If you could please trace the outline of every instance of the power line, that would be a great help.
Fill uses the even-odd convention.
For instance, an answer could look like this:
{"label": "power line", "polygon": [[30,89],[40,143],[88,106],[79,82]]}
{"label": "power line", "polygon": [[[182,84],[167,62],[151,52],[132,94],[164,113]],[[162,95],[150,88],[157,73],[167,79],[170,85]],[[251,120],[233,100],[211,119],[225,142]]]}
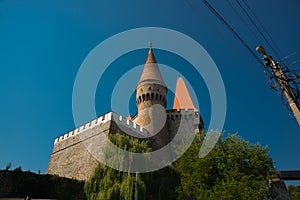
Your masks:
{"label": "power line", "polygon": [[190,6],[190,8],[194,10],[196,14],[210,26],[213,30],[217,32],[220,37],[222,37],[222,39],[226,40],[226,38],[224,38],[220,31],[219,31],[213,23],[209,22],[210,21],[205,19],[207,18],[197,9],[196,10],[196,6],[195,6],[188,0],[184,1]]}
{"label": "power line", "polygon": [[268,45],[276,55],[279,59],[280,58],[279,54],[277,52],[273,47],[268,40],[264,35],[260,29],[248,13],[238,0],[236,0],[237,3],[242,10],[250,21],[254,26],[257,30]]}
{"label": "power line", "polygon": [[262,41],[260,37],[258,37],[257,33],[252,29],[251,28],[245,19],[240,14],[233,5],[230,0],[228,0],[226,1],[229,6],[231,9],[242,22],[247,28],[255,37],[260,44]]}
{"label": "power line", "polygon": [[[280,88],[281,95],[283,95],[286,97],[286,101],[289,106],[288,107],[293,113],[300,127],[300,101],[299,99],[300,95],[300,91],[296,80],[300,78],[297,74],[290,75],[289,73],[293,73],[286,66],[285,69],[281,68],[279,62],[275,62],[272,57],[266,54],[263,48],[260,45],[256,50],[264,55],[264,64],[260,60],[247,44],[240,36],[224,18],[209,4],[207,0],[200,0],[217,18],[238,40],[249,52],[258,62],[260,64],[264,67],[265,73],[269,73],[269,81],[273,80],[275,82],[269,88],[272,89]],[[256,27],[269,45],[272,48],[271,44],[266,39],[263,34],[249,15],[246,16],[253,21],[251,21]],[[245,13],[247,13],[245,9],[241,5],[238,1],[237,1],[240,6]],[[284,102],[284,97],[283,100]]]}
{"label": "power line", "polygon": [[227,29],[236,37],[249,52],[257,61],[258,63],[264,67],[265,67],[264,65],[258,57],[251,49],[247,44],[239,35],[230,25],[230,24],[226,22],[226,21],[211,5],[205,0],[201,0],[204,5],[218,18],[220,22],[224,24]]}
{"label": "power line", "polygon": [[[243,2],[249,10],[250,12],[254,17],[257,22],[262,28],[262,29],[267,35],[270,39],[273,44],[273,45],[275,48],[276,49],[279,51],[279,55],[281,53],[279,49],[274,41],[272,36],[269,33],[263,24],[259,19],[259,18],[255,13],[252,8],[251,8],[247,2],[248,1],[242,0]],[[274,53],[276,53],[275,51]],[[279,56],[278,58],[280,58]]]}
{"label": "power line", "polygon": [[297,54],[298,54],[299,50],[296,50],[296,51],[282,58],[280,58],[282,59],[278,61],[280,62],[287,59],[288,58]]}

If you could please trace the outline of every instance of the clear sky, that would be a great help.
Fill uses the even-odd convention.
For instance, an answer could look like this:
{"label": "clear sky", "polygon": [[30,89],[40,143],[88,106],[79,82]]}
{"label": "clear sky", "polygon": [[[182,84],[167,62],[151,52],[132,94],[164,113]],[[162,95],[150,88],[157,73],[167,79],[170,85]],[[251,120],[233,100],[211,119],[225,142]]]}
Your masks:
{"label": "clear sky", "polygon": [[[270,89],[262,67],[241,44],[209,11],[200,1],[183,1],[179,0],[169,1],[139,1],[53,0],[49,1],[29,0],[0,0],[0,89],[1,93],[0,108],[1,115],[0,126],[0,168],[4,169],[7,163],[12,162],[14,168],[20,165],[25,170],[45,172],[50,156],[55,138],[75,128],[72,112],[72,91],[76,74],[83,61],[92,49],[107,38],[125,30],[142,27],[162,27],[176,30],[188,35],[204,47],[216,63],[224,81],[227,97],[227,112],[224,130],[231,133],[237,133],[246,140],[268,146],[277,170],[285,170],[300,169],[300,129],[295,121],[291,120],[288,112],[282,104],[279,96]],[[283,1],[254,0],[248,3],[274,40],[280,54],[280,58],[273,55],[274,59],[279,59],[299,49],[300,39],[300,4],[298,0]],[[111,110],[110,95],[119,78],[133,67],[144,63],[148,50],[141,49],[122,56],[109,66],[99,83],[95,101],[97,114],[101,115]],[[207,88],[201,77],[194,77],[188,62],[169,52],[155,49],[155,42],[153,46],[156,59],[160,63],[173,67],[189,79],[191,85],[200,85],[195,89],[201,114],[207,126],[209,123],[211,111],[210,99]],[[262,39],[256,37],[257,32],[252,26],[251,31],[239,17],[244,14],[234,1],[209,1],[234,28],[253,50],[258,45],[263,44],[267,51],[274,54]],[[131,115],[136,113],[133,95],[134,88],[132,88],[132,97],[128,106]],[[289,63],[300,58],[299,53],[285,61]],[[120,110],[113,110],[119,114],[127,115]],[[173,100],[169,100],[169,108]],[[138,80],[139,76],[132,79]],[[299,68],[299,64],[294,66]]]}

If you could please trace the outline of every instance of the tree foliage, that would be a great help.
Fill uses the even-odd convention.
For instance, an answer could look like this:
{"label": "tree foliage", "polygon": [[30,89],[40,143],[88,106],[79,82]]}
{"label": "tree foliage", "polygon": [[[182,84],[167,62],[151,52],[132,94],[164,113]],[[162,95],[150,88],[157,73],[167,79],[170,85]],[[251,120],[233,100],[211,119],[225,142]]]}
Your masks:
{"label": "tree foliage", "polygon": [[288,185],[288,190],[290,194],[292,200],[299,200],[300,198],[300,186]]}
{"label": "tree foliage", "polygon": [[42,175],[36,174],[28,171],[23,173],[20,166],[14,170],[0,170],[0,178],[1,182],[0,189],[0,197],[10,198],[23,197],[23,198],[27,196],[33,199],[56,199],[71,200],[84,199],[85,195],[83,189],[83,182],[66,178],[60,177],[57,175],[48,175],[50,174]]}
{"label": "tree foliage", "polygon": [[[117,200],[133,200],[151,199],[155,200],[164,199],[176,199],[175,188],[179,182],[178,176],[175,170],[170,166],[155,172],[142,174],[136,173],[127,173],[119,171],[103,165],[104,164],[99,164],[95,169],[90,179],[86,181],[84,189],[89,200],[104,200],[108,199]],[[148,146],[146,142],[135,139],[119,134],[110,135],[110,140],[119,147],[128,151],[135,152],[148,152],[151,150]],[[104,152],[110,155],[113,153],[109,148]]]}
{"label": "tree foliage", "polygon": [[[87,195],[88,199],[92,200],[113,199],[118,200],[120,199],[125,200],[129,200],[134,199],[136,200],[141,199],[145,199],[146,197],[145,192],[146,194],[145,184],[143,180],[141,179],[141,175],[137,173],[135,174],[125,173],[108,167],[102,164],[98,164],[92,175],[89,180],[85,184],[84,189]],[[146,143],[147,142],[140,142],[136,139],[131,139],[127,136],[119,134],[110,135],[110,140],[116,145],[128,151],[135,152],[146,152],[150,150]],[[110,155],[114,153],[110,149],[106,149],[105,153]],[[119,162],[119,160],[116,161]]]}
{"label": "tree foliage", "polygon": [[[258,144],[251,144],[234,134],[219,140],[214,149],[205,157],[201,159],[197,156],[204,137],[204,133],[197,135],[193,143],[185,153],[179,159],[169,166],[154,172],[142,174],[134,174],[121,172],[100,164],[96,168],[93,174],[85,184],[85,191],[89,200],[106,199],[119,199],[123,200],[132,199],[215,199],[265,199],[269,197],[268,179],[274,172],[272,159],[268,156],[268,147],[262,147]],[[120,134],[114,134],[110,139],[120,147],[129,151],[138,152],[146,152],[150,151],[146,143]]]}
{"label": "tree foliage", "polygon": [[[181,182],[177,189],[178,199],[264,199],[269,196],[268,180],[270,175],[272,175],[274,171],[272,159],[268,156],[268,147],[262,147],[258,144],[251,144],[234,134],[224,139],[220,139],[213,150],[205,157],[201,159],[198,158],[198,152],[202,142],[195,140],[195,141],[188,150],[176,163],[176,167],[180,174]],[[197,138],[203,140],[203,136]]]}
{"label": "tree foliage", "polygon": [[6,171],[10,170],[10,169],[12,165],[12,163],[10,162],[6,165],[5,169]]}

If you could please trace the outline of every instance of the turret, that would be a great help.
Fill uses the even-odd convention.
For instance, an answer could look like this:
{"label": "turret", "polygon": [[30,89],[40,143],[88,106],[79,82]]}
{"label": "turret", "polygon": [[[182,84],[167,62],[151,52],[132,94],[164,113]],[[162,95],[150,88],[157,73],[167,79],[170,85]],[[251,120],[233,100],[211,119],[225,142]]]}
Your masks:
{"label": "turret", "polygon": [[134,122],[148,130],[150,134],[154,135],[162,132],[165,127],[166,123],[166,110],[165,110],[167,102],[166,98],[167,92],[167,88],[161,74],[152,49],[152,46],[150,45],[148,56],[138,83],[136,87],[136,103],[138,108],[138,112],[137,116],[134,120]]}
{"label": "turret", "polygon": [[196,129],[200,130],[204,129],[204,124],[199,112],[199,111],[195,106],[192,100],[189,92],[187,88],[183,78],[179,77],[176,82],[176,86],[173,105],[173,110],[175,110],[179,111],[183,109],[184,110],[190,110],[190,109],[194,110],[194,119],[195,131]]}

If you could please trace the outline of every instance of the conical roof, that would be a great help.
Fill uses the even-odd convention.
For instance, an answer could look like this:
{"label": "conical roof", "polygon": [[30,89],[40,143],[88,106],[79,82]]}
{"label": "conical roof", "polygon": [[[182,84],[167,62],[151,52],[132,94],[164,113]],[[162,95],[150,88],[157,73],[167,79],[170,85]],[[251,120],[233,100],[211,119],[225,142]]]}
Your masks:
{"label": "conical roof", "polygon": [[189,93],[185,83],[183,79],[180,76],[177,80],[176,85],[175,94],[174,98],[173,109],[179,110],[182,109],[194,109],[194,111],[198,111],[195,107]]}
{"label": "conical roof", "polygon": [[138,86],[143,85],[147,83],[154,84],[159,84],[165,86],[166,86],[164,82],[158,66],[154,55],[152,49],[151,45],[150,47],[148,55],[148,56],[141,75],[138,84]]}

